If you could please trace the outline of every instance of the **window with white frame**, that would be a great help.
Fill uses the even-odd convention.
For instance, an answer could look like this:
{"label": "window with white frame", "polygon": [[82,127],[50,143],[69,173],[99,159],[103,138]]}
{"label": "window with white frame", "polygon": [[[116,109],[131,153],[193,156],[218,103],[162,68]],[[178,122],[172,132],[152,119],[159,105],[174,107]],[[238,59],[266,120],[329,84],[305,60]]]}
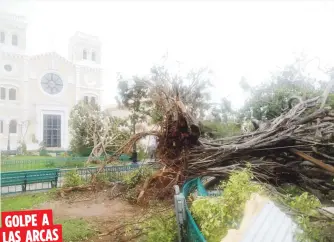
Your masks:
{"label": "window with white frame", "polygon": [[87,104],[88,104],[89,100],[88,102],[89,98],[88,96],[84,96],[84,103]]}
{"label": "window with white frame", "polygon": [[94,51],[93,51],[91,55],[92,62],[93,61],[97,60],[96,59],[96,55]]}
{"label": "window with white frame", "polygon": [[0,32],[0,43],[5,43],[5,33],[4,32]]}
{"label": "window with white frame", "polygon": [[18,36],[16,35],[12,35],[12,45],[14,46],[18,46]]}
{"label": "window with white frame", "polygon": [[0,133],[1,135],[4,131],[4,121],[2,120],[0,120]]}
{"label": "window with white frame", "polygon": [[46,147],[61,147],[61,115],[54,115],[44,114],[43,117],[43,141]]}
{"label": "window with white frame", "polygon": [[87,51],[85,50],[83,50],[83,59],[87,59]]}
{"label": "window with white frame", "polygon": [[0,89],[0,98],[1,100],[5,100],[6,98],[6,88],[2,87]]}
{"label": "window with white frame", "polygon": [[10,88],[9,90],[9,94],[8,97],[9,95],[9,100],[16,100],[16,89],[14,88]]}
{"label": "window with white frame", "polygon": [[96,98],[92,96],[91,99],[91,104],[95,105],[96,103]]}
{"label": "window with white frame", "polygon": [[17,132],[17,121],[15,120],[11,120],[9,124],[9,133],[14,134],[18,133]]}
{"label": "window with white frame", "polygon": [[87,104],[97,104],[97,103],[98,97],[97,99],[96,95],[92,94],[85,94],[83,98],[84,103]]}

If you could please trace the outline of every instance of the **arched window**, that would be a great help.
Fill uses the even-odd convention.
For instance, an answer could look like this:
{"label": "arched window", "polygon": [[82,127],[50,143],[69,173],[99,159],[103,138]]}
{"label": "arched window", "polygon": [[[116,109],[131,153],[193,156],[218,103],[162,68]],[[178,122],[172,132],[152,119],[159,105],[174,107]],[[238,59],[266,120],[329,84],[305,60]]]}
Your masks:
{"label": "arched window", "polygon": [[0,98],[1,100],[5,100],[6,98],[6,88],[2,87],[0,89]]}
{"label": "arched window", "polygon": [[83,59],[87,59],[87,51],[85,49],[83,52]]}
{"label": "arched window", "polygon": [[2,32],[0,34],[0,43],[5,43],[5,34],[6,33]]}
{"label": "arched window", "polygon": [[9,126],[9,133],[15,133],[13,134],[17,133],[17,121],[15,120],[11,120]]}
{"label": "arched window", "polygon": [[95,105],[96,103],[96,98],[95,97],[91,97],[91,104]]}
{"label": "arched window", "polygon": [[17,46],[18,44],[18,39],[17,35],[12,35],[12,45]]}
{"label": "arched window", "polygon": [[96,60],[96,56],[95,52],[92,52],[92,61],[95,61]]}
{"label": "arched window", "polygon": [[9,91],[9,100],[16,100],[16,89],[14,88],[10,88]]}

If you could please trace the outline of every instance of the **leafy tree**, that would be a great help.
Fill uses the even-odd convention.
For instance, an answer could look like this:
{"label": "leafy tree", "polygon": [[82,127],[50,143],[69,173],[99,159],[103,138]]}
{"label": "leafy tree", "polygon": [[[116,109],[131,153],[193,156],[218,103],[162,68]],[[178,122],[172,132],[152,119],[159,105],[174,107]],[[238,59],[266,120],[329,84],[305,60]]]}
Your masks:
{"label": "leafy tree", "polygon": [[252,88],[251,89],[244,78],[240,83],[240,85],[244,90],[244,91],[249,93],[250,96],[246,102],[244,107],[240,110],[240,118],[246,117],[250,117],[252,112],[253,117],[257,119],[271,119],[280,115],[284,109],[288,108],[288,99],[294,96],[299,96],[305,99],[319,94],[322,91],[316,86],[317,80],[305,74],[301,65],[302,60],[298,59],[295,63],[286,66],[280,71],[273,73],[269,81],[261,84]]}
{"label": "leafy tree", "polygon": [[[130,123],[131,127],[130,129],[132,134],[135,134],[136,130],[136,126],[138,123],[142,123],[147,121],[147,117],[149,113],[149,107],[151,102],[148,97],[149,93],[149,89],[147,84],[145,80],[136,76],[134,76],[131,80],[127,80],[120,76],[118,80],[119,97],[116,98],[120,106],[127,108],[130,112]],[[135,142],[133,148],[133,161],[137,161],[137,147]]]}
{"label": "leafy tree", "polygon": [[230,121],[234,118],[235,114],[235,112],[232,108],[231,101],[226,98],[222,98],[220,103],[216,106],[212,108],[211,113],[212,116],[214,121],[218,122],[222,122],[226,123]]}

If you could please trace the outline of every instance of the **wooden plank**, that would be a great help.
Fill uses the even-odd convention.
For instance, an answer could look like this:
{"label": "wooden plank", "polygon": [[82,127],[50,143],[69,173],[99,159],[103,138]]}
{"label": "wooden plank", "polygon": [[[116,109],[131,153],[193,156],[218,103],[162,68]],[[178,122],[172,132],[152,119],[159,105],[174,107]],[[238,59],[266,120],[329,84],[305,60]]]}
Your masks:
{"label": "wooden plank", "polygon": [[334,167],[330,165],[326,164],[322,161],[315,158],[296,149],[292,148],[291,147],[290,151],[295,154],[303,158],[308,161],[309,161],[318,166],[334,174]]}

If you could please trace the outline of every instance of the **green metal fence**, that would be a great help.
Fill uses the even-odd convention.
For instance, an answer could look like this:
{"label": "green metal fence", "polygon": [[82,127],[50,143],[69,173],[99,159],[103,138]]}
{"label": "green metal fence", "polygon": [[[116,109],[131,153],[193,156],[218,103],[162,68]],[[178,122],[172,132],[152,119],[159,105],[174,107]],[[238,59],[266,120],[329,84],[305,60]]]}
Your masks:
{"label": "green metal fence", "polygon": [[52,157],[48,158],[44,158],[26,159],[17,159],[19,160],[13,159],[1,161],[1,172],[15,171],[28,170],[47,169],[50,168],[67,168],[84,167],[85,163],[85,161],[88,161],[86,157],[73,157],[68,158],[56,157]]}
{"label": "green metal fence", "polygon": [[[160,167],[157,165],[138,165],[130,164],[132,165],[114,166],[107,166],[99,175],[99,179],[103,179],[109,181],[119,181],[127,174],[132,171],[136,170],[140,167],[146,167],[150,169],[155,170]],[[61,187],[64,185],[66,174],[70,172],[76,172],[81,178],[82,182],[89,182],[93,174],[94,174],[98,171],[99,167],[90,167],[88,168],[61,169],[60,172],[59,170],[57,188]],[[27,184],[26,191],[35,191],[42,190],[51,189],[51,182],[42,182],[44,183]],[[18,185],[19,186],[11,186],[1,187],[1,193],[2,195],[14,193],[18,193],[23,192],[22,186]],[[0,175],[1,177],[1,172]]]}
{"label": "green metal fence", "polygon": [[[17,171],[26,170],[48,169],[53,168],[60,168],[64,169],[69,168],[81,168],[85,167],[85,163],[89,157],[40,157],[36,156],[38,157],[32,159],[28,157],[28,159],[10,159],[1,161],[1,172]],[[129,160],[119,160],[125,163]],[[90,164],[90,166],[96,166],[99,164]]]}

